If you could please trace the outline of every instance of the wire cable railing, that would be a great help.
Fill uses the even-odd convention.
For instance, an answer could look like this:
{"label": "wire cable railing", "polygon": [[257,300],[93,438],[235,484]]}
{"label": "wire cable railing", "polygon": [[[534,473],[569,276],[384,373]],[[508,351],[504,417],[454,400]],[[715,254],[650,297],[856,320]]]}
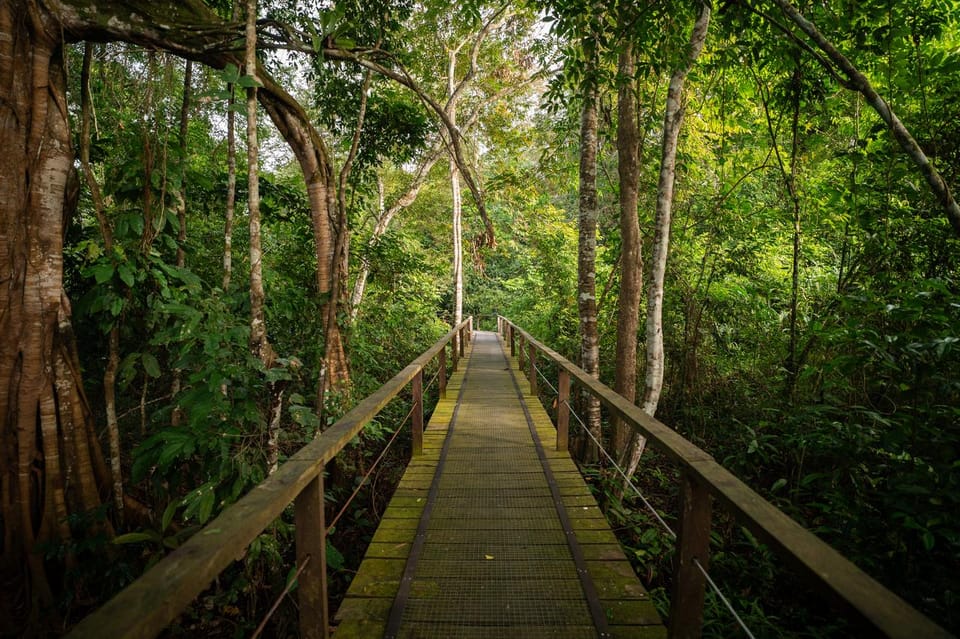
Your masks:
{"label": "wire cable railing", "polygon": [[414,404],[394,431],[390,439],[379,455],[357,484],[353,492],[327,526],[328,530],[332,530],[351,504],[365,484],[367,480],[385,457],[394,443],[397,439],[404,426],[411,416],[416,408]]}
{"label": "wire cable railing", "polygon": [[[357,404],[293,455],[272,474],[217,516],[176,550],[75,626],[69,635],[75,639],[110,637],[156,637],[228,566],[244,553],[252,542],[292,505],[296,532],[297,600],[301,633],[305,636],[330,625],[327,597],[326,532],[337,523],[356,494],[351,497],[328,527],[325,521],[325,468],[409,383],[414,396],[414,408],[397,429],[371,469],[380,464],[408,420],[413,417],[414,456],[419,454],[418,441],[422,448],[423,377],[425,368],[436,359],[444,363],[446,349],[451,348],[452,366],[456,370],[456,349],[462,350],[472,328],[472,318],[466,318],[389,380]],[[282,600],[293,589],[293,578],[278,599]],[[360,483],[369,479],[370,471]]]}
{"label": "wire cable railing", "polygon": [[[594,442],[605,457],[620,476],[642,502],[646,508],[653,516],[663,529],[675,541],[678,536],[640,490],[626,474],[617,462],[613,459],[567,401],[566,403],[571,413],[582,427],[584,431]],[[694,558],[693,562],[705,578],[711,589],[719,598],[731,614],[737,624],[749,639],[755,639],[755,635],[743,620],[725,595],[698,559]]]}
{"label": "wire cable railing", "polygon": [[[582,419],[568,400],[564,399],[563,403],[576,422],[580,424],[583,431],[593,442],[602,455],[630,489],[641,501],[645,508],[653,517],[662,529],[676,542],[678,538],[677,534],[613,457],[609,453]],[[728,598],[697,557],[693,557],[693,563],[702,575],[712,591],[720,600],[735,622],[749,639],[755,639],[755,635],[736,610]],[[553,393],[558,399],[561,395],[560,390],[552,383],[534,357],[533,371]]]}

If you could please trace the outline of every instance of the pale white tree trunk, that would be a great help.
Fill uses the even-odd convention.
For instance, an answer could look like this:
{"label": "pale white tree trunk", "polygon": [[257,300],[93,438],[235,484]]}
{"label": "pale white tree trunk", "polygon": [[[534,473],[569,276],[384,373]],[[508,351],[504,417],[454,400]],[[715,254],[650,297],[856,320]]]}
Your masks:
{"label": "pale white tree trunk", "polygon": [[[458,326],[462,320],[463,306],[462,204],[458,166],[456,160],[451,156],[449,162],[452,204],[452,245],[453,251],[452,264],[454,287],[454,299],[453,304],[454,318],[453,325]],[[451,123],[456,126],[457,117],[456,102],[456,68],[458,49],[450,50],[448,64],[448,98],[447,113]]]}
{"label": "pale white tree trunk", "polygon": [[231,95],[228,106],[227,123],[227,163],[228,167],[226,205],[225,206],[223,268],[222,288],[224,292],[229,290],[232,274],[232,257],[233,229],[235,212],[236,190],[236,151],[235,128],[235,113],[233,109],[234,101],[234,88],[232,84],[227,88]]}
{"label": "pale white tree trunk", "polygon": [[[257,87],[247,88],[246,104],[247,130],[248,194],[250,275],[251,325],[250,345],[253,354],[259,358],[267,370],[273,366],[276,357],[267,335],[265,319],[265,292],[263,283],[261,227],[258,170],[257,105]],[[267,419],[267,440],[265,450],[268,473],[272,474],[278,468],[279,448],[279,425],[282,402],[282,391],[269,384],[269,403]],[[256,43],[257,0],[246,0],[246,24],[245,75],[257,80]]]}
{"label": "pale white tree trunk", "polygon": [[[662,316],[665,273],[669,246],[676,167],[676,157],[678,142],[684,111],[683,88],[686,77],[702,50],[707,34],[711,13],[710,3],[703,2],[691,34],[687,58],[683,66],[673,72],[668,88],[665,111],[654,237],[650,268],[650,277],[647,297],[645,386],[642,408],[651,417],[655,415],[662,391],[664,366],[663,325]],[[647,440],[638,434],[634,434],[627,470],[628,477],[635,471]]]}
{"label": "pale white tree trunk", "polygon": [[[584,371],[595,378],[599,378],[599,342],[597,320],[596,287],[596,234],[599,212],[597,196],[598,102],[595,80],[589,78],[588,85],[584,90],[584,102],[581,118],[579,182],[578,287],[578,307],[581,338],[581,366]],[[602,441],[599,399],[586,393],[584,422],[598,443]],[[591,443],[587,447],[585,461],[595,461],[598,453],[595,445]],[[593,58],[586,53],[587,64],[592,66]]]}
{"label": "pale white tree trunk", "polygon": [[[235,87],[232,83],[228,83],[227,88],[229,95],[227,114],[227,190],[225,208],[223,267],[222,289],[225,293],[229,290],[232,274],[232,247],[236,194],[236,155],[235,112],[234,108],[235,100]],[[238,16],[238,0],[232,0],[231,20],[236,21]],[[222,388],[225,395],[226,388]]]}

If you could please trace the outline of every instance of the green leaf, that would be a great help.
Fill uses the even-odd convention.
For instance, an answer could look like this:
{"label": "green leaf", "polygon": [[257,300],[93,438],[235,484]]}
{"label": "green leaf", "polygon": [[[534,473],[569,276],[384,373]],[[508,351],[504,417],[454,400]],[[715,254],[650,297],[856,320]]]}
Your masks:
{"label": "green leaf", "polygon": [[159,363],[153,355],[149,353],[143,353],[142,356],[143,367],[147,375],[153,378],[158,378],[161,374]]}
{"label": "green leaf", "polygon": [[772,485],[771,489],[771,493],[775,493],[782,488],[787,484],[787,480],[784,478],[780,478]]}
{"label": "green leaf", "polygon": [[147,531],[143,532],[134,532],[121,535],[118,536],[113,539],[113,543],[118,545],[140,543],[149,541],[152,542],[156,542],[160,541],[159,536],[155,531]]}
{"label": "green leaf", "polygon": [[198,520],[201,524],[205,523],[211,516],[215,502],[216,494],[212,486],[204,491],[199,501],[198,511],[197,514]]}
{"label": "green leaf", "polygon": [[334,570],[339,570],[344,566],[345,562],[344,556],[327,540],[326,547],[326,558],[328,567]]}
{"label": "green leaf", "polygon": [[89,271],[93,274],[97,284],[102,284],[112,279],[114,271],[113,263],[107,262],[99,262],[91,267]]}
{"label": "green leaf", "polygon": [[166,531],[170,524],[180,504],[179,501],[174,500],[168,504],[163,513],[161,523],[161,530]]}
{"label": "green leaf", "polygon": [[925,530],[922,536],[922,540],[924,547],[927,551],[931,551],[935,544],[935,538],[932,532],[928,530]]}
{"label": "green leaf", "polygon": [[263,86],[252,76],[248,75],[244,75],[237,79],[236,84],[238,87],[245,88],[253,88]]}
{"label": "green leaf", "polygon": [[236,83],[240,76],[239,67],[232,63],[228,63],[225,67],[219,74],[221,78],[227,83]]}
{"label": "green leaf", "polygon": [[292,566],[288,572],[286,579],[286,588],[290,591],[288,592],[293,592],[298,587],[298,583],[296,578],[296,574],[297,566]]}
{"label": "green leaf", "polygon": [[128,287],[132,288],[135,283],[135,275],[133,269],[127,264],[120,264],[117,271],[120,278]]}

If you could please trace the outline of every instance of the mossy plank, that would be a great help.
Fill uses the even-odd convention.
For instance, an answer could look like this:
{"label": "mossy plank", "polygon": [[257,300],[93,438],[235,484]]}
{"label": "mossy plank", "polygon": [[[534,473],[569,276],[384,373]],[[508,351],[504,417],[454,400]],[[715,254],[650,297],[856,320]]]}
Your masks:
{"label": "mossy plank", "polygon": [[394,599],[390,597],[367,597],[349,596],[344,598],[335,616],[335,620],[339,622],[365,620],[379,622],[386,622]]}
{"label": "mossy plank", "polygon": [[662,622],[654,604],[650,599],[622,600],[607,600],[601,600],[601,605],[607,617],[609,623],[616,625],[660,625]]}
{"label": "mossy plank", "polygon": [[609,525],[603,516],[597,517],[592,517],[587,513],[582,513],[579,511],[574,511],[570,513],[571,521],[574,529],[579,532],[581,530],[600,530],[604,529],[609,530]]}
{"label": "mossy plank", "polygon": [[[412,546],[412,542],[371,542],[366,551],[365,558],[383,558],[406,559]],[[608,558],[602,556],[598,557],[596,552],[592,558],[600,559],[601,558]]]}
{"label": "mossy plank", "polygon": [[381,597],[392,597],[396,595],[406,562],[402,559],[390,559],[368,558],[362,563],[362,568],[353,579],[348,590],[348,596]]}
{"label": "mossy plank", "polygon": [[365,620],[352,620],[344,622],[337,626],[333,634],[336,639],[369,639],[383,636],[386,629],[386,622],[371,621]]}
{"label": "mossy plank", "polygon": [[582,529],[573,531],[577,540],[581,545],[588,544],[618,544],[617,538],[608,527],[606,530],[586,530]]}
{"label": "mossy plank", "polygon": [[395,506],[391,504],[384,513],[382,519],[410,519],[419,520],[423,511],[423,505],[409,508],[405,507]]}
{"label": "mossy plank", "polygon": [[380,526],[374,534],[371,543],[408,543],[412,542],[416,533],[416,528],[389,528]]}
{"label": "mossy plank", "polygon": [[616,625],[608,628],[611,639],[666,639],[667,635],[667,629],[663,626],[640,626],[626,625],[622,626]]}
{"label": "mossy plank", "polygon": [[622,548],[617,544],[593,543],[595,544],[581,544],[581,548],[585,559],[589,561],[620,560],[624,558],[624,554]]}

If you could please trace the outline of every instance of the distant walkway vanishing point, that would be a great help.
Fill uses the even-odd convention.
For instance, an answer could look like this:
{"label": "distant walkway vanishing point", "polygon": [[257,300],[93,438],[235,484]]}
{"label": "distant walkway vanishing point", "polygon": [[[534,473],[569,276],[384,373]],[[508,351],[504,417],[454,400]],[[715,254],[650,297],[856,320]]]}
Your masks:
{"label": "distant walkway vanishing point", "polygon": [[550,420],[494,332],[477,332],[467,357],[447,387],[448,398],[440,400],[424,434],[424,454],[411,461],[382,520],[358,572],[336,616],[335,639],[382,637],[388,638],[489,639],[642,638],[666,637],[661,621],[567,451],[555,451],[556,432]]}

